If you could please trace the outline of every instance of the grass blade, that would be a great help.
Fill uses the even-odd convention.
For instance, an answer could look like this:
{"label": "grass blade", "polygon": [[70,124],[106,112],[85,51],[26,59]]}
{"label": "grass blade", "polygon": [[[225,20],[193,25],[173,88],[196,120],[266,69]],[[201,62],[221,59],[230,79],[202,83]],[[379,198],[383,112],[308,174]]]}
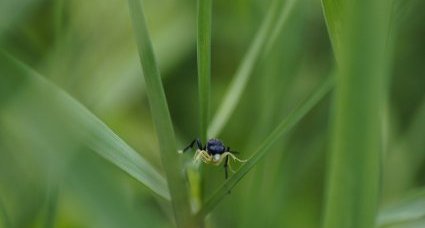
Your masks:
{"label": "grass blade", "polygon": [[159,70],[154,55],[153,50],[143,12],[142,6],[139,0],[128,0],[131,17],[137,45],[145,81],[147,94],[159,143],[162,163],[165,170],[177,224],[180,227],[189,227],[193,226],[191,218],[191,210],[189,202],[188,191],[184,177],[184,173],[182,167],[181,157],[178,156],[173,127],[160,75]]}
{"label": "grass blade", "polygon": [[378,227],[383,227],[390,226],[395,224],[399,224],[406,223],[425,218],[425,190],[422,189],[414,194],[380,211],[377,219],[377,223]]}
{"label": "grass blade", "polygon": [[239,170],[226,181],[223,184],[205,203],[202,209],[197,214],[198,219],[206,216],[228,193],[256,164],[270,151],[269,148],[280,138],[289,131],[312,109],[331,89],[333,85],[333,78],[328,78],[320,87],[301,105],[288,115],[289,116],[282,120],[272,133],[267,137],[254,154],[248,161],[241,166]]}
{"label": "grass blade", "polygon": [[322,7],[330,38],[335,54],[338,60],[340,50],[340,46],[339,42],[341,41],[341,37],[340,37],[343,26],[343,9],[344,1],[336,0],[322,0]]}
{"label": "grass blade", "polygon": [[207,130],[209,121],[210,109],[210,99],[211,65],[211,34],[212,0],[198,0],[198,28],[197,47],[198,69],[198,91],[200,111],[200,137],[202,142],[206,142],[207,138]]}
{"label": "grass blade", "polygon": [[12,82],[18,80],[22,83],[20,86],[27,85],[31,87],[34,96],[40,96],[40,100],[47,96],[51,98],[50,106],[60,109],[66,121],[64,124],[67,123],[72,123],[72,129],[66,129],[74,132],[73,136],[77,137],[84,144],[90,148],[99,155],[114,164],[154,192],[163,198],[169,200],[170,196],[165,179],[156,171],[154,167],[128,145],[99,119],[81,104],[70,96],[63,90],[46,80],[36,72],[21,62],[18,61],[6,54],[0,52],[0,61],[3,66],[8,66],[7,69],[3,68],[2,84],[7,87],[9,79]]}
{"label": "grass blade", "polygon": [[[202,142],[207,142],[207,130],[209,122],[210,114],[211,69],[211,48],[212,0],[198,0],[197,17],[197,52],[198,74],[198,85],[199,107],[199,115],[200,119],[199,130],[199,137]],[[190,185],[191,206],[194,211],[199,210],[202,204],[202,184],[201,171],[198,165],[187,166],[187,174]],[[200,220],[198,226],[204,226]]]}
{"label": "grass blade", "polygon": [[[215,137],[220,134],[221,130],[226,124],[237,105],[244,90],[255,65],[262,52],[270,40],[273,44],[276,40],[277,34],[281,31],[284,26],[289,14],[293,11],[294,3],[300,0],[292,0],[286,1],[278,0],[274,0],[271,4],[266,17],[263,22],[253,41],[238,68],[223,100],[211,122],[208,132],[208,137],[211,138]],[[287,2],[287,5],[282,3]]]}
{"label": "grass blade", "polygon": [[334,116],[332,120],[333,133],[329,161],[324,228],[373,227],[375,220],[379,198],[381,151],[383,105],[386,101],[387,80],[386,75],[386,67],[388,56],[385,52],[387,36],[389,6],[387,1],[380,0],[340,1],[324,0],[323,5],[327,20],[330,25],[328,29],[336,46],[336,55],[340,68],[336,83]]}
{"label": "grass blade", "polygon": [[270,35],[266,44],[264,53],[267,54],[271,51],[275,44],[284,27],[288,20],[291,15],[291,13],[295,11],[295,6],[296,8],[297,4],[302,5],[297,2],[301,2],[303,0],[287,0],[285,6],[280,14],[280,15],[275,22],[273,31]]}

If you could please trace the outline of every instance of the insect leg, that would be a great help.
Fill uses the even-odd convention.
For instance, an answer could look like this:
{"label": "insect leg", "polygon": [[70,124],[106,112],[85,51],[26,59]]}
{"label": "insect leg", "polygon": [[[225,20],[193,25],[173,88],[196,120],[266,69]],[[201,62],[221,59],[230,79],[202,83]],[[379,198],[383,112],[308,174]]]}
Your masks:
{"label": "insect leg", "polygon": [[193,158],[194,162],[197,162],[199,159],[200,155],[200,151],[198,149],[195,153]]}
{"label": "insect leg", "polygon": [[195,144],[196,142],[198,149],[202,149],[202,144],[200,140],[198,139],[200,138],[197,138],[193,140],[187,147],[182,150],[182,152],[186,152],[188,149],[193,148],[193,147]]}
{"label": "insect leg", "polygon": [[[228,170],[229,160],[229,156],[227,155],[225,159],[224,165],[225,173],[225,178],[227,181],[228,175]],[[228,190],[228,194],[231,194],[231,190]]]}
{"label": "insect leg", "polygon": [[210,156],[206,151],[202,150],[201,152],[202,158],[204,163],[209,164],[212,160],[211,154]]}
{"label": "insect leg", "polygon": [[229,160],[229,156],[227,155],[225,159],[224,165],[225,173],[225,179],[229,178],[228,177],[228,170]]}
{"label": "insect leg", "polygon": [[228,152],[234,154],[239,154],[239,152],[235,151],[233,151],[229,148],[231,147],[227,147],[225,152]]}
{"label": "insect leg", "polygon": [[201,142],[199,138],[196,139],[197,146],[199,150],[205,150],[206,145],[203,147]]}

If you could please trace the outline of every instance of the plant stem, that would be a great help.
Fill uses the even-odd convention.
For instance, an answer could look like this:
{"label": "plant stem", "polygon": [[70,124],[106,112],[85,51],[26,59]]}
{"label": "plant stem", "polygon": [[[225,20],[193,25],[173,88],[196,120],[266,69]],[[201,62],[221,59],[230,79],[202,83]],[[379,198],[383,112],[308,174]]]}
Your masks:
{"label": "plant stem", "polygon": [[[199,135],[202,142],[207,143],[207,130],[209,122],[210,114],[211,66],[211,42],[212,0],[198,0],[197,13],[197,51],[198,73],[198,85],[199,107],[199,116],[200,120],[199,129]],[[187,168],[187,174],[191,186],[190,191],[192,208],[195,212],[200,209],[202,205],[202,175],[199,165],[192,165]],[[198,225],[202,226],[202,220],[200,220]]]}
{"label": "plant stem", "polygon": [[211,36],[212,0],[198,0],[198,22],[197,45],[198,76],[198,89],[199,101],[200,111],[199,109],[200,117],[200,137],[202,142],[206,142],[207,138],[207,130],[209,121],[210,111],[210,99],[211,65]]}

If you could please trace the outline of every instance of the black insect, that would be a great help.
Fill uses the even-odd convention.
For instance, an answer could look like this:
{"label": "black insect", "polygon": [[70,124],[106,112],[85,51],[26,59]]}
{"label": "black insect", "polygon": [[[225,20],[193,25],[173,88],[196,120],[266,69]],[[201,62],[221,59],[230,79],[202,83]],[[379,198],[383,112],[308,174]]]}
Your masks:
{"label": "black insect", "polygon": [[220,140],[212,138],[214,139],[208,139],[207,144],[203,146],[200,140],[198,139],[193,140],[186,148],[184,148],[182,152],[184,152],[191,148],[193,148],[196,143],[197,148],[196,152],[194,156],[194,162],[198,162],[201,161],[207,164],[220,165],[224,159],[225,178],[228,179],[228,169],[230,166],[229,161],[229,157],[240,162],[245,162],[245,160],[242,160],[233,155],[238,153],[238,152],[230,150],[230,147],[226,147]]}

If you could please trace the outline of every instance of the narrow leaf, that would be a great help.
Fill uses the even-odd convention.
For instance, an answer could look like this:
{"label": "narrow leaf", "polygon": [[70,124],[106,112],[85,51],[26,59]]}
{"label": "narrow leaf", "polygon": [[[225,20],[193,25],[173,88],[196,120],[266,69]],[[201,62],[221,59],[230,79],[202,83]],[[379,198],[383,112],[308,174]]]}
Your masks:
{"label": "narrow leaf", "polygon": [[172,123],[159,71],[154,54],[143,12],[142,6],[139,0],[128,0],[135,38],[146,85],[146,89],[152,115],[159,143],[162,163],[166,173],[168,183],[177,224],[180,227],[190,227],[195,226],[191,217],[191,211],[188,194],[188,189],[184,177],[181,158],[177,152],[176,142]]}
{"label": "narrow leaf", "polygon": [[236,107],[251,75],[255,65],[261,54],[266,48],[265,48],[268,42],[270,47],[276,40],[277,35],[283,28],[286,23],[288,16],[293,10],[296,1],[301,1],[299,0],[292,0],[286,1],[278,0],[274,0],[271,4],[266,17],[263,22],[248,50],[238,68],[224,98],[219,107],[218,110],[213,118],[208,131],[208,137],[211,138],[215,137],[220,134],[221,130],[226,124]]}
{"label": "narrow leaf", "polygon": [[198,0],[198,28],[197,47],[198,69],[198,91],[200,111],[200,137],[202,142],[206,142],[207,138],[207,129],[209,121],[210,109],[210,84],[211,78],[211,34],[212,0]]}
{"label": "narrow leaf", "polygon": [[[65,125],[62,127],[73,127],[65,130],[73,132],[73,136],[78,138],[81,142],[86,145],[99,155],[108,160],[143,184],[157,194],[168,201],[170,197],[165,179],[154,169],[154,167],[128,145],[99,119],[80,103],[74,99],[63,90],[46,80],[36,72],[21,62],[18,61],[6,54],[0,52],[0,61],[3,65],[9,67],[1,69],[2,75],[1,83],[5,86],[14,86],[15,92],[24,86],[30,86],[33,98],[37,96],[42,100],[49,96],[49,104],[52,108],[60,110],[67,123],[73,126]],[[17,81],[21,82],[20,86],[13,84]]]}
{"label": "narrow leaf", "polygon": [[270,152],[270,149],[277,140],[287,133],[320,101],[331,89],[333,85],[333,78],[329,78],[321,85],[314,92],[303,104],[298,107],[279,123],[275,129],[264,141],[249,160],[240,167],[240,169],[219,187],[217,191],[206,201],[202,209],[197,214],[197,218],[204,218],[228,193],[255,165],[257,165],[262,158]]}
{"label": "narrow leaf", "polygon": [[345,1],[337,0],[322,0],[322,8],[325,16],[325,20],[327,25],[328,31],[333,48],[335,53],[336,53],[337,59],[338,59],[339,54],[338,54],[341,48],[339,42],[341,41],[341,37],[343,22],[343,6]]}
{"label": "narrow leaf", "polygon": [[398,202],[392,204],[392,205],[385,208],[381,210],[378,216],[377,221],[377,226],[382,227],[390,226],[396,224],[408,223],[414,221],[425,218],[425,190],[422,189],[414,194],[407,197]]}
{"label": "narrow leaf", "polygon": [[386,102],[387,84],[387,67],[388,55],[385,51],[388,32],[388,19],[389,5],[387,0],[361,0],[357,1],[339,0],[323,0],[323,5],[330,35],[333,41],[339,69],[336,80],[335,103],[333,109],[331,146],[329,156],[325,213],[323,227],[328,228],[339,228],[360,227],[369,228],[374,226],[379,199],[379,185],[381,173],[382,129],[383,106]]}

